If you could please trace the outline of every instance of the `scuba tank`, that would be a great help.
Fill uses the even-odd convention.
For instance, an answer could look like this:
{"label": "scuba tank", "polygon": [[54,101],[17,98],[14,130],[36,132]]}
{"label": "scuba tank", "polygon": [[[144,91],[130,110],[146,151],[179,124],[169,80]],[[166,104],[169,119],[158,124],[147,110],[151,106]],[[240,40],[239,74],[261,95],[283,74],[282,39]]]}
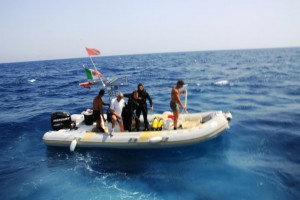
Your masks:
{"label": "scuba tank", "polygon": [[161,117],[158,122],[158,125],[157,130],[162,130],[163,123],[163,119]]}
{"label": "scuba tank", "polygon": [[152,124],[152,128],[153,130],[157,130],[158,126],[158,119],[155,117],[153,120]]}

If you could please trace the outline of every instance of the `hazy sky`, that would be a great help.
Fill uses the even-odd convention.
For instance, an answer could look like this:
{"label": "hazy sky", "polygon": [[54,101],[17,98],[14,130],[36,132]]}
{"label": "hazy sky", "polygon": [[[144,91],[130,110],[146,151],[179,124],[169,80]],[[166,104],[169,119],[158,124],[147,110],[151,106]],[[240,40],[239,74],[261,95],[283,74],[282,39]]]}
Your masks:
{"label": "hazy sky", "polygon": [[189,51],[259,48],[282,47],[289,47],[300,46],[300,0],[147,0],[20,0],[0,0],[0,63],[22,61],[42,60],[83,57],[87,56],[84,47],[91,47],[100,49],[103,56],[110,55]]}

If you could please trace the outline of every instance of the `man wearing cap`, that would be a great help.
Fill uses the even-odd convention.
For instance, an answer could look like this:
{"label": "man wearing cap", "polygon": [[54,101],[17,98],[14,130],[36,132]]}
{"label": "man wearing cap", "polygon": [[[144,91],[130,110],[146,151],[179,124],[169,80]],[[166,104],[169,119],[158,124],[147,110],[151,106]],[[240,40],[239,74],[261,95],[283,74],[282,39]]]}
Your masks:
{"label": "man wearing cap", "polygon": [[[147,91],[145,90],[143,85],[140,83],[139,82],[137,89],[138,89],[139,101],[139,105],[136,111],[137,118],[139,118],[142,111],[144,122],[145,130],[148,130],[148,124],[149,124],[147,119],[147,115],[148,111],[147,108],[147,104],[146,100],[148,99],[148,100],[150,104],[150,110],[153,111],[152,99],[151,98]],[[139,131],[139,127],[137,127],[137,131]]]}
{"label": "man wearing cap", "polygon": [[186,90],[184,90],[180,91],[180,90],[183,86],[184,85],[184,81],[182,80],[178,80],[177,84],[172,88],[171,95],[170,107],[173,112],[174,120],[174,130],[178,129],[177,128],[177,126],[179,115],[179,111],[180,113],[179,106],[180,106],[185,110],[187,109],[185,105],[183,105],[180,99],[180,94],[182,93],[186,93]]}
{"label": "man wearing cap", "polygon": [[105,131],[102,126],[102,122],[101,117],[103,118],[104,122],[106,121],[103,114],[103,106],[109,106],[109,104],[104,102],[103,103],[102,97],[104,96],[105,92],[103,89],[101,89],[98,95],[94,98],[93,103],[93,118],[97,123],[96,129],[101,132],[105,132]]}
{"label": "man wearing cap", "polygon": [[112,99],[111,104],[110,111],[112,115],[112,130],[110,132],[111,135],[114,131],[115,125],[117,121],[119,123],[120,131],[120,132],[124,132],[124,127],[122,119],[122,112],[124,105],[125,107],[125,102],[123,98],[123,94],[121,93],[119,93],[116,98]]}

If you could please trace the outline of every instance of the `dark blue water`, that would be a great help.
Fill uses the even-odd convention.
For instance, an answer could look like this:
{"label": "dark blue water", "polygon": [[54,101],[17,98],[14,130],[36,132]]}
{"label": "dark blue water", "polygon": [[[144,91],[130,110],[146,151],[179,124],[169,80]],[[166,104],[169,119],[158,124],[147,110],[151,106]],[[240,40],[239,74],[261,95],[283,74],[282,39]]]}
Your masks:
{"label": "dark blue water", "polygon": [[168,103],[171,89],[178,79],[184,79],[188,85],[188,109],[190,113],[211,110],[227,110],[232,112],[233,118],[230,129],[219,137],[207,142],[191,147],[176,149],[139,151],[78,149],[72,153],[65,149],[49,149],[43,144],[42,137],[45,132],[51,129],[50,122],[51,111],[65,110],[71,113],[78,113],[92,107],[92,99],[98,92],[100,88],[85,89],[77,85],[86,79],[82,64],[90,64],[89,59],[77,59],[0,64],[0,103],[1,107],[0,128],[0,187],[1,199],[185,199],[300,199],[300,54],[300,48],[276,49],[180,53],[103,57],[93,59],[105,77],[120,75],[131,75],[128,84],[120,87],[122,92],[132,92],[141,81],[154,100],[154,110],[158,113],[169,109]]}

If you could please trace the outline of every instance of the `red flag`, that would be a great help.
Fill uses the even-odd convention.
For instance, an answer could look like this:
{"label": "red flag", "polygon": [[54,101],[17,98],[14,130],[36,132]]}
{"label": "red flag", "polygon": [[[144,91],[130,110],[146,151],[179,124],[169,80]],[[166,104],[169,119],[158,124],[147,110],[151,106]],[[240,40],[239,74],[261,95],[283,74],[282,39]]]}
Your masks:
{"label": "red flag", "polygon": [[97,49],[93,48],[86,48],[86,50],[89,56],[99,55],[100,53],[101,52]]}

